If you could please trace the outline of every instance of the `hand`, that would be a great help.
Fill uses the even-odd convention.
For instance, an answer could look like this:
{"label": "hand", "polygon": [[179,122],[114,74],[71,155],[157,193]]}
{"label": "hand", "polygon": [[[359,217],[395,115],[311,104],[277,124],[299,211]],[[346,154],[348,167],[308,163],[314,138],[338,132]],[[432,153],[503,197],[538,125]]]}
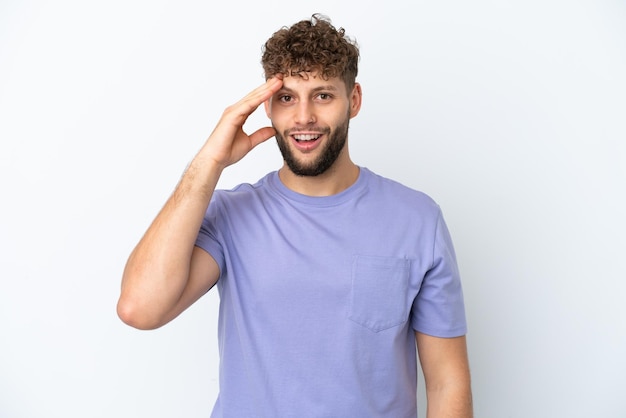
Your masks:
{"label": "hand", "polygon": [[217,125],[204,146],[202,151],[206,157],[211,159],[219,166],[223,168],[237,162],[256,146],[275,135],[275,130],[271,127],[263,127],[248,135],[243,130],[243,126],[248,117],[264,102],[272,97],[283,85],[282,76],[271,78],[251,92],[237,103],[226,108]]}

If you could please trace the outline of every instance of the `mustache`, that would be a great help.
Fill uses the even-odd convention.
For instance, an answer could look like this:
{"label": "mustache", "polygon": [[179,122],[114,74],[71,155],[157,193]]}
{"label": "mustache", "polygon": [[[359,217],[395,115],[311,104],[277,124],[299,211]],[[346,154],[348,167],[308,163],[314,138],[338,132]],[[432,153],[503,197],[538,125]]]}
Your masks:
{"label": "mustache", "polygon": [[319,127],[293,127],[295,128],[291,128],[284,131],[284,136],[288,136],[300,133],[310,133],[325,134],[329,134],[330,132],[330,128],[326,127],[325,128]]}

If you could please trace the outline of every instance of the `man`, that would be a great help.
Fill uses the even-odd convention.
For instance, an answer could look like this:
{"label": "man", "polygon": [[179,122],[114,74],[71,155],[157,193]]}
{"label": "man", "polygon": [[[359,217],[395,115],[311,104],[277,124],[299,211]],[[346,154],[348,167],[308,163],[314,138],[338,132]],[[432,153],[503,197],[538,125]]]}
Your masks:
{"label": "man", "polygon": [[[352,163],[348,147],[348,121],[360,112],[362,89],[356,81],[359,53],[356,45],[324,18],[317,15],[276,32],[265,45],[262,61],[267,81],[224,112],[213,132],[190,164],[174,192],[129,257],[117,311],[124,322],[139,329],[154,329],[171,321],[216,284],[220,293],[219,341],[220,345],[220,391],[212,417],[416,417],[417,348],[425,377],[429,417],[471,417],[470,378],[465,339],[466,326],[461,287],[452,244],[438,206],[428,197]],[[243,184],[231,190],[215,190],[222,170],[274,135],[284,158],[284,165],[253,185]],[[262,104],[272,124],[249,135],[241,129],[248,116]]]}

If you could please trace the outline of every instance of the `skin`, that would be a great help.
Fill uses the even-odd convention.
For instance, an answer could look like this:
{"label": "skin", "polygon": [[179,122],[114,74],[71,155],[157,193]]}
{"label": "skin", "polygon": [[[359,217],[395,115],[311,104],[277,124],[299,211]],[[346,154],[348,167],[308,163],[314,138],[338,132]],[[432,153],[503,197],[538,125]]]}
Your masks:
{"label": "skin", "polygon": [[[174,319],[215,285],[219,277],[219,266],[209,254],[194,244],[205,213],[222,171],[248,154],[253,148],[276,134],[295,164],[306,169],[316,166],[327,148],[345,139],[330,167],[315,176],[298,174],[286,162],[278,173],[284,185],[297,192],[313,196],[327,196],[341,192],[354,183],[359,176],[359,168],[351,161],[347,144],[347,122],[359,113],[362,100],[361,86],[357,83],[349,93],[340,78],[324,80],[311,73],[308,78],[276,76],[272,78],[226,109],[212,133],[191,162],[174,191],[130,255],[123,274],[121,292],[117,307],[118,316],[127,324],[139,329],[156,329]],[[416,343],[426,383],[429,418],[472,417],[470,378],[465,337],[445,339],[416,333]],[[248,135],[242,128],[249,115],[262,104],[274,127],[263,127]],[[302,145],[295,140],[294,132],[319,136],[315,142]]]}
{"label": "skin", "polygon": [[473,418],[473,410],[469,364],[467,353],[466,336],[451,338],[439,338],[416,332],[417,349],[425,380],[427,400],[427,418]]}

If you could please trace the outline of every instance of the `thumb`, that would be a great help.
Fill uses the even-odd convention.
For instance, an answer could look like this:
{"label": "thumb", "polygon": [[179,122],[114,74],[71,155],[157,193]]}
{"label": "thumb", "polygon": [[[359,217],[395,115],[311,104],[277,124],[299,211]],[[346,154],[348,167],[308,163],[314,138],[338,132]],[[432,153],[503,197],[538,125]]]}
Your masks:
{"label": "thumb", "polygon": [[249,135],[250,141],[252,148],[256,147],[256,146],[274,136],[276,132],[274,128],[270,127],[264,127],[259,129],[253,133]]}

